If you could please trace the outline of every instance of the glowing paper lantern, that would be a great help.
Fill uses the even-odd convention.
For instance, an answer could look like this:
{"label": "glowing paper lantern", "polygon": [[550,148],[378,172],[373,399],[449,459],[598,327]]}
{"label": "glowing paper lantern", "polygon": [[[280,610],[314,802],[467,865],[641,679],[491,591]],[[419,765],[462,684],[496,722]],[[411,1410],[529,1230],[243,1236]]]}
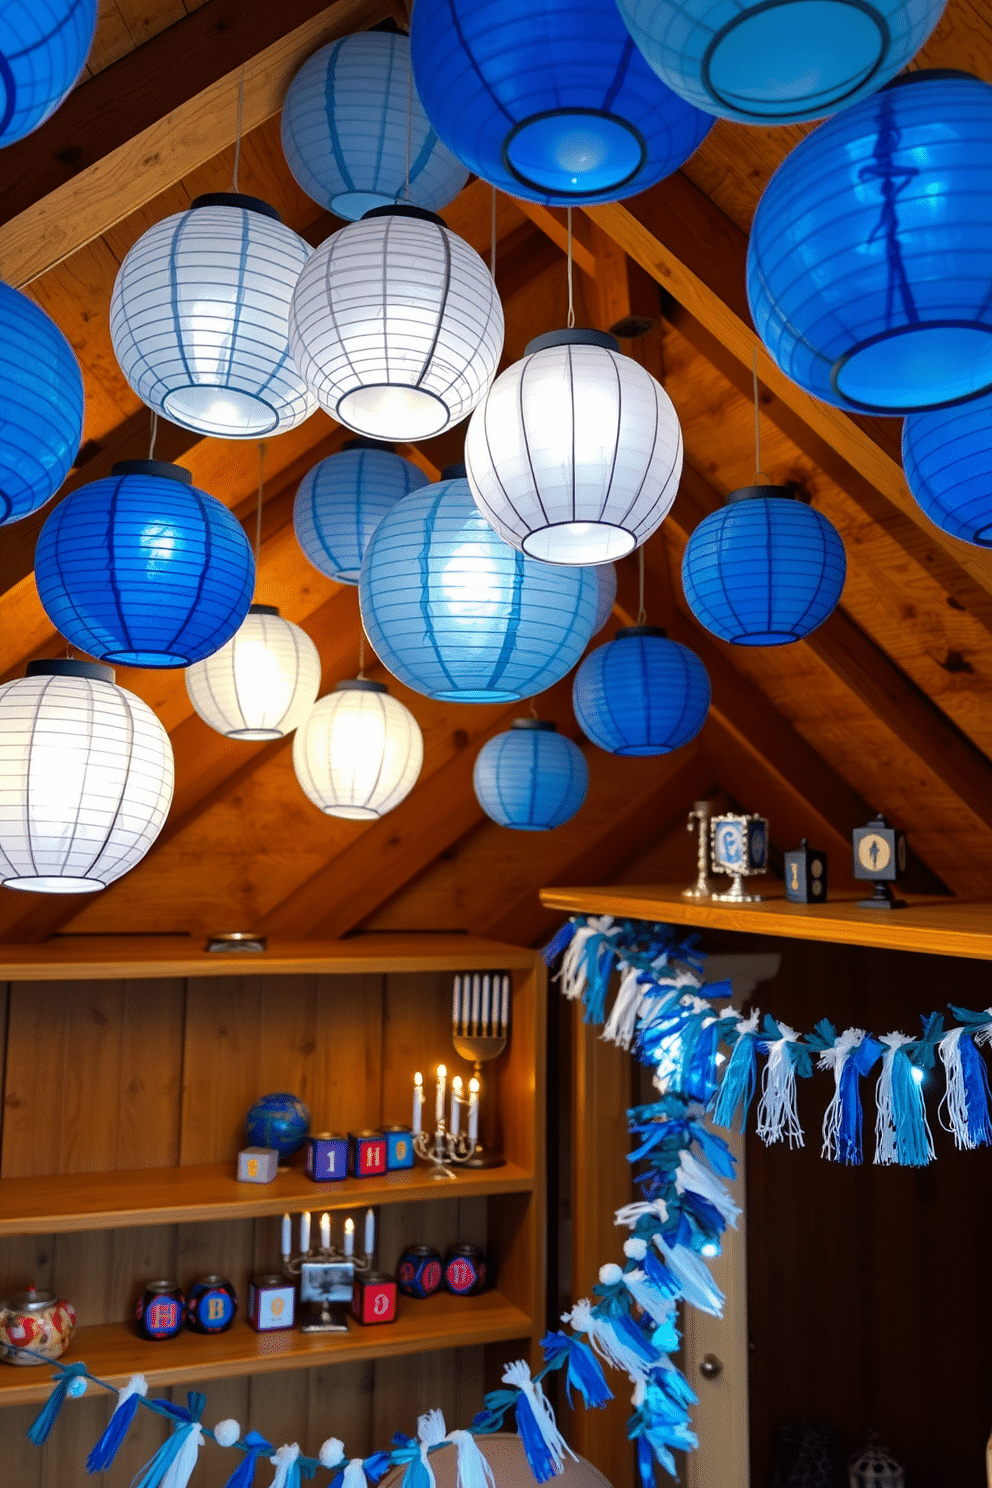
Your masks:
{"label": "glowing paper lantern", "polygon": [[189,210],[170,216],[146,231],[126,256],[116,278],[110,307],[110,327],[115,355],[130,386],[143,401],[171,421],[205,435],[247,439],[291,429],[309,417],[316,405],[289,355],[288,318],[291,299],[300,272],[311,253],[309,245],[283,223],[274,208],[256,198],[232,193],[213,193],[196,198]]}
{"label": "glowing paper lantern", "polygon": [[251,604],[248,616],[231,639],[214,654],[186,669],[185,678],[188,695],[198,715],[211,727],[227,737],[253,741],[281,738],[294,730],[313,707],[320,685],[320,661],[316,646],[303,629],[281,617],[274,606]]}
{"label": "glowing paper lantern", "polygon": [[926,516],[948,534],[982,547],[992,547],[992,395],[945,410],[911,415],[904,420],[902,438],[903,465],[910,490]]}
{"label": "glowing paper lantern", "polygon": [[112,668],[75,659],[29,662],[26,677],[0,685],[0,879],[6,887],[45,893],[83,893],[101,889],[134,867],[148,851],[164,824],[173,795],[173,754],[166,731],[146,703],[115,684]]}
{"label": "glowing paper lantern", "polygon": [[389,446],[358,439],[347,443],[343,450],[322,460],[303,477],[294,502],[293,518],[297,541],[308,560],[321,572],[338,582],[357,585],[362,560],[369,541],[380,520],[407,494],[428,484],[428,477],[414,464],[394,453]]}
{"label": "glowing paper lantern", "polygon": [[353,820],[374,820],[395,808],[409,793],[419,776],[423,759],[423,737],[414,716],[380,683],[365,679],[339,681],[334,692],[318,702],[297,730],[293,747],[293,763],[298,782],[308,798],[326,814]]}
{"label": "glowing paper lantern", "polygon": [[560,735],[552,722],[529,718],[513,719],[510,732],[499,734],[485,743],[476,759],[472,777],[476,797],[486,814],[501,826],[526,831],[551,830],[572,818],[583,805],[588,789],[588,768],[581,750],[571,740]]}
{"label": "glowing paper lantern", "polygon": [[0,0],[0,147],[25,137],[54,113],[71,90],[84,65],[91,46],[97,19],[97,0]]}
{"label": "glowing paper lantern", "polygon": [[58,491],[75,459],[82,435],[84,394],[81,371],[69,343],[54,322],[30,298],[0,282],[0,526],[17,521],[45,504]]}
{"label": "glowing paper lantern", "polygon": [[704,665],[690,648],[668,639],[662,628],[637,625],[618,630],[611,641],[591,652],[578,668],[573,685],[573,706],[577,721],[588,738],[604,751],[625,756],[664,755],[692,740],[704,724],[710,704],[710,684]]}
{"label": "glowing paper lantern", "polygon": [[377,208],[332,235],[313,255],[300,276],[291,304],[290,341],[297,366],[327,413],[358,433],[378,439],[410,440],[435,435],[463,419],[484,394],[496,370],[503,343],[503,313],[491,275],[479,255],[432,214],[411,206]]}
{"label": "glowing paper lantern", "polygon": [[470,173],[438,138],[412,85],[409,38],[397,33],[369,31],[338,39],[311,55],[291,82],[281,113],[282,148],[293,176],[308,195],[337,216],[354,221],[374,207],[404,202],[438,212],[462,190]]}

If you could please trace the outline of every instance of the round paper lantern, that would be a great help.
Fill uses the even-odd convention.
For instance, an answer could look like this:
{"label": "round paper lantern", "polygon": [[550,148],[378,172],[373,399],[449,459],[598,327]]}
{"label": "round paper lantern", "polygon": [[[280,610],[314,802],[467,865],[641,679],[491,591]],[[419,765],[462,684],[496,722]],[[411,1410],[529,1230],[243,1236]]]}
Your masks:
{"label": "round paper lantern", "polygon": [[97,0],[0,0],[0,147],[25,137],[54,113],[71,90],[84,65],[91,46],[97,19]]}
{"label": "round paper lantern", "polygon": [[416,720],[403,704],[391,696],[384,684],[362,678],[338,682],[335,691],[317,703],[295,734],[292,758],[297,779],[306,796],[326,814],[350,820],[373,820],[394,809],[410,793],[419,776],[423,760],[423,738]]}
{"label": "round paper lantern", "polygon": [[501,541],[476,508],[461,467],[450,467],[441,482],[409,495],[385,517],[373,535],[362,566],[358,593],[364,626],[377,655],[393,674],[417,692],[440,699],[478,703],[510,702],[545,690],[574,667],[591,637],[597,602],[597,584],[591,569],[554,568],[530,559]]}
{"label": "round paper lantern", "polygon": [[631,41],[612,0],[587,0],[579,7],[570,0],[418,0],[411,27],[411,48],[417,89],[439,136],[472,171],[511,195],[541,202],[587,204],[635,195],[674,171],[694,152],[711,127],[712,118],[689,105],[659,81]]}
{"label": "round paper lantern", "polygon": [[149,668],[178,668],[210,656],[235,634],[248,612],[255,581],[255,565],[249,541],[237,520],[219,500],[192,486],[190,473],[182,467],[158,461],[126,461],[113,465],[110,476],[71,492],[55,508],[42,529],[36,549],[35,576],[41,601],[54,626],[76,647],[104,661]]}
{"label": "round paper lantern", "polygon": [[612,612],[617,592],[617,580],[616,569],[612,563],[597,565],[594,570],[597,581],[597,607],[593,627],[593,635],[598,634],[604,627]]}
{"label": "round paper lantern", "polygon": [[405,201],[435,212],[445,207],[468,181],[468,170],[440,141],[412,85],[409,38],[398,33],[369,31],[342,38],[319,49],[306,61],[289,86],[281,116],[282,148],[293,176],[309,197],[340,217],[354,221],[374,207]]}
{"label": "round paper lantern", "polygon": [[926,516],[946,533],[981,547],[992,547],[992,394],[949,409],[911,415],[904,420],[902,435],[902,458],[908,486]]}
{"label": "round paper lantern", "polygon": [[949,405],[992,388],[992,113],[992,86],[965,74],[924,71],[906,74],[815,129],[785,160],[772,177],[755,214],[747,257],[747,289],[754,325],[776,364],[795,382],[824,401],[848,409],[894,415]]}
{"label": "round paper lantern", "polygon": [[524,831],[547,831],[571,819],[583,805],[588,789],[588,768],[581,750],[569,739],[560,735],[552,722],[530,718],[513,719],[510,732],[498,734],[483,745],[473,768],[473,785],[478,802],[489,817],[501,826]]}
{"label": "round paper lantern", "polygon": [[914,57],[941,17],[947,0],[772,0],[629,0],[617,0],[618,9],[640,52],[662,80],[679,95],[705,112],[749,124],[780,124],[817,118],[845,107],[881,87]]}
{"label": "round paper lantern", "polygon": [[689,742],[701,730],[710,706],[710,684],[704,665],[690,648],[668,639],[663,629],[651,626],[635,626],[618,630],[612,640],[589,654],[577,670],[573,685],[573,710],[583,732],[600,749],[623,756],[664,755]]}
{"label": "round paper lantern", "polygon": [[676,496],[683,458],[682,432],[673,406],[662,386],[638,363],[620,354],[617,340],[605,333],[583,329],[548,333],[528,343],[526,357],[501,374],[471,419],[465,445],[467,477],[479,509],[503,540],[546,563],[585,565],[618,559],[645,541],[665,518]]}
{"label": "round paper lantern", "polygon": [[71,346],[54,322],[32,300],[0,281],[0,526],[15,522],[47,503],[59,488],[76,458],[82,434],[84,398],[82,376]]}
{"label": "round paper lantern", "polygon": [[213,193],[197,197],[188,210],[168,217],[145,232],[126,256],[115,280],[110,309],[110,327],[115,355],[128,384],[143,401],[172,422],[205,435],[250,439],[291,429],[307,418],[317,406],[288,353],[288,316],[293,289],[312,250],[306,242],[282,223],[277,211],[261,200],[234,193]]}
{"label": "round paper lantern", "polygon": [[6,887],[46,893],[83,893],[101,889],[134,867],[145,856],[164,824],[173,796],[173,754],[167,733],[151,709],[137,697],[116,685],[111,667],[75,660],[30,661],[26,677],[0,685],[0,879]]}
{"label": "round paper lantern", "polygon": [[704,627],[725,641],[748,646],[771,646],[794,642],[822,625],[839,601],[847,572],[843,542],[830,520],[798,498],[790,486],[754,486],[730,493],[725,507],[707,516],[694,531],[685,550],[682,571],[683,592],[694,615]]}
{"label": "round paper lantern", "polygon": [[496,370],[503,343],[503,312],[491,275],[480,256],[433,214],[411,206],[377,208],[332,235],[313,255],[300,276],[292,301],[289,338],[297,365],[323,407],[331,416],[360,434],[379,439],[411,440],[436,435],[464,418],[484,394]]}
{"label": "round paper lantern", "polygon": [[319,691],[321,672],[319,654],[311,638],[300,627],[280,617],[277,607],[253,603],[243,624],[222,648],[185,670],[187,692],[197,714],[214,730],[230,738],[255,741],[279,738],[293,732],[312,707]]}
{"label": "round paper lantern", "polygon": [[318,463],[303,477],[294,502],[294,524],[297,540],[305,556],[318,570],[338,582],[357,585],[363,556],[375,527],[400,499],[429,482],[418,466],[394,453],[390,447],[368,440],[356,439],[347,443],[342,450]]}

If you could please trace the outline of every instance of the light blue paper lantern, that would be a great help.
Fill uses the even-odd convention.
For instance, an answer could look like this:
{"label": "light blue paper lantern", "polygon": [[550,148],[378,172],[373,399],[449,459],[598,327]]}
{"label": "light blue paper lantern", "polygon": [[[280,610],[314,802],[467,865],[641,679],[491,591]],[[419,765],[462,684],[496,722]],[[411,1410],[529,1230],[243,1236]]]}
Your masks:
{"label": "light blue paper lantern", "polygon": [[84,65],[92,43],[97,17],[97,0],[0,0],[0,147],[25,137],[54,113],[71,90]]}
{"label": "light blue paper lantern", "polygon": [[602,750],[622,756],[650,756],[667,754],[691,741],[703,726],[710,706],[710,685],[705,666],[691,649],[668,638],[662,628],[650,626],[636,626],[619,629],[612,640],[588,654],[578,669],[573,683],[573,709],[583,733]]}
{"label": "light blue paper lantern", "polygon": [[709,631],[726,641],[743,646],[771,646],[792,643],[813,631],[826,620],[839,601],[846,577],[846,557],[842,540],[830,520],[798,498],[790,486],[754,486],[730,493],[726,506],[706,517],[693,532],[683,556],[682,579],[685,597],[695,617]]}
{"label": "light blue paper lantern", "polygon": [[295,497],[293,515],[296,538],[305,556],[314,567],[337,582],[357,585],[364,552],[378,523],[404,496],[428,484],[428,477],[411,462],[397,455],[390,446],[356,438],[346,443],[342,450],[321,461],[304,476]]}
{"label": "light blue paper lantern", "polygon": [[544,831],[553,829],[574,817],[585,801],[588,788],[588,768],[582,752],[573,741],[559,734],[553,722],[530,718],[513,719],[510,732],[500,733],[485,743],[477,756],[473,772],[473,784],[477,800],[488,816],[499,825],[521,831]]}
{"label": "light blue paper lantern", "polygon": [[42,529],[36,549],[35,576],[41,601],[52,623],[75,647],[107,663],[162,669],[184,667],[214,653],[232,637],[247,616],[255,583],[255,564],[248,538],[232,513],[215,498],[192,486],[190,473],[182,467],[156,461],[126,461],[112,466],[111,476],[75,490],[55,507]]}
{"label": "light blue paper lantern", "polygon": [[417,90],[440,137],[473,172],[511,195],[545,203],[578,204],[612,201],[641,192],[678,168],[694,152],[711,127],[712,118],[692,107],[662,84],[634,46],[612,0],[452,0],[417,0],[411,24],[411,49]]}
{"label": "light blue paper lantern", "polygon": [[34,302],[10,286],[0,283],[0,526],[16,522],[48,502],[62,484],[77,455],[83,428],[84,392],[81,371],[69,343],[57,326]]}
{"label": "light blue paper lantern", "polygon": [[992,389],[992,86],[962,73],[920,72],[906,74],[815,129],[785,160],[770,180],[755,213],[747,257],[747,290],[753,321],[771,356],[787,376],[820,399],[846,409],[894,415],[947,406]]}
{"label": "light blue paper lantern", "polygon": [[981,547],[992,548],[992,394],[949,409],[911,415],[904,420],[902,438],[903,465],[910,490],[928,519],[948,534]]}
{"label": "light blue paper lantern", "polygon": [[393,675],[417,692],[439,699],[477,703],[509,702],[537,694],[561,679],[576,664],[591,636],[599,588],[592,570],[544,565],[502,542],[478,511],[461,466],[448,468],[442,481],[407,496],[381,521],[370,541],[361,570],[359,596],[363,625],[376,654]]}
{"label": "light blue paper lantern", "polygon": [[468,181],[468,170],[439,139],[411,83],[410,40],[402,34],[371,31],[345,37],[321,48],[306,61],[289,86],[281,117],[281,144],[293,177],[311,198],[340,217],[354,221],[374,207],[406,202],[437,213],[453,199]]}
{"label": "light blue paper lantern", "polygon": [[706,112],[740,122],[772,125],[818,118],[834,112],[877,90],[913,58],[939,21],[947,0],[761,0],[616,0],[621,15],[641,53],[661,79],[680,96]]}

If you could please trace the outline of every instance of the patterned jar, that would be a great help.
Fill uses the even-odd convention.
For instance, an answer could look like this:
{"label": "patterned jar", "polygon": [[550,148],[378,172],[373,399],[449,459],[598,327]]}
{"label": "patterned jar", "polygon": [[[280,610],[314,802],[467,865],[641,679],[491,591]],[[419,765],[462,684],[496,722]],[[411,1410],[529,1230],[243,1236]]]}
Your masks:
{"label": "patterned jar", "polygon": [[[71,1303],[56,1297],[53,1292],[32,1287],[0,1302],[0,1359],[16,1365],[36,1365],[60,1357],[68,1346],[76,1327],[77,1314]],[[45,1358],[40,1359],[20,1353],[18,1349],[29,1349]]]}
{"label": "patterned jar", "polygon": [[174,1337],[182,1328],[185,1320],[186,1302],[182,1291],[176,1282],[169,1280],[156,1280],[148,1283],[135,1307],[135,1317],[140,1335],[151,1341],[165,1340]]}
{"label": "patterned jar", "polygon": [[187,1326],[196,1333],[209,1334],[224,1332],[233,1324],[238,1308],[238,1298],[233,1285],[223,1276],[212,1274],[198,1279],[190,1286],[187,1299],[186,1316]]}
{"label": "patterned jar", "polygon": [[460,1296],[472,1296],[484,1290],[487,1284],[487,1264],[484,1250],[479,1246],[469,1243],[460,1243],[450,1247],[444,1260],[443,1273],[443,1284],[447,1291]]}
{"label": "patterned jar", "polygon": [[440,1252],[427,1245],[408,1246],[401,1257],[397,1273],[397,1281],[400,1293],[413,1298],[422,1299],[437,1292],[440,1288],[442,1279],[442,1265]]}

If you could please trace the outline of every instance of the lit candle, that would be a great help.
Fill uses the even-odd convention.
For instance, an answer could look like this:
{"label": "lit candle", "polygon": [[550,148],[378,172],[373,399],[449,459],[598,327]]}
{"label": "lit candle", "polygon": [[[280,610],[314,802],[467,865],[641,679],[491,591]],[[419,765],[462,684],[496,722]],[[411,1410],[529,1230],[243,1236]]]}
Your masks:
{"label": "lit candle", "polygon": [[309,1212],[305,1212],[301,1214],[300,1223],[300,1248],[302,1255],[309,1254],[310,1246],[311,1217]]}
{"label": "lit candle", "polygon": [[436,1122],[443,1122],[444,1116],[447,1069],[442,1063],[437,1068],[436,1111]]}
{"label": "lit candle", "polygon": [[366,1257],[371,1257],[375,1248],[375,1215],[373,1209],[369,1208],[366,1212],[364,1230],[364,1252]]}
{"label": "lit candle", "polygon": [[471,1031],[473,1036],[478,1034],[479,1013],[480,1007],[480,977],[477,973],[472,980],[472,1009],[471,1013],[472,1023],[472,1027]]}
{"label": "lit candle", "polygon": [[490,977],[488,974],[483,977],[482,992],[481,1019],[482,1024],[481,1032],[485,1037],[489,1020],[490,990]]}
{"label": "lit candle", "polygon": [[292,1243],[291,1240],[291,1216],[287,1213],[282,1218],[281,1249],[282,1255],[284,1260],[288,1260],[291,1254]]}
{"label": "lit candle", "polygon": [[454,978],[453,1002],[452,1017],[453,1029],[459,1031],[461,993],[461,977],[457,974]]}
{"label": "lit candle", "polygon": [[509,976],[504,976],[502,982],[501,1032],[505,1035],[508,1027],[508,1010],[509,1002],[510,980]]}
{"label": "lit candle", "polygon": [[347,1257],[352,1257],[354,1253],[354,1241],[355,1227],[353,1219],[349,1216],[345,1221],[344,1228],[344,1255]]}
{"label": "lit candle", "polygon": [[324,1212],[321,1216],[320,1223],[320,1236],[321,1250],[325,1252],[330,1251],[330,1218],[329,1213]]}
{"label": "lit candle", "polygon": [[460,1108],[463,1087],[461,1076],[454,1076],[452,1083],[450,1132],[454,1136],[458,1136],[460,1128]]}
{"label": "lit candle", "polygon": [[423,1078],[422,1073],[418,1071],[414,1077],[413,1109],[412,1130],[414,1135],[420,1134],[422,1130],[422,1114],[424,1099]]}
{"label": "lit candle", "polygon": [[469,1081],[468,1139],[474,1143],[478,1141],[478,1122],[480,1082],[474,1075]]}

